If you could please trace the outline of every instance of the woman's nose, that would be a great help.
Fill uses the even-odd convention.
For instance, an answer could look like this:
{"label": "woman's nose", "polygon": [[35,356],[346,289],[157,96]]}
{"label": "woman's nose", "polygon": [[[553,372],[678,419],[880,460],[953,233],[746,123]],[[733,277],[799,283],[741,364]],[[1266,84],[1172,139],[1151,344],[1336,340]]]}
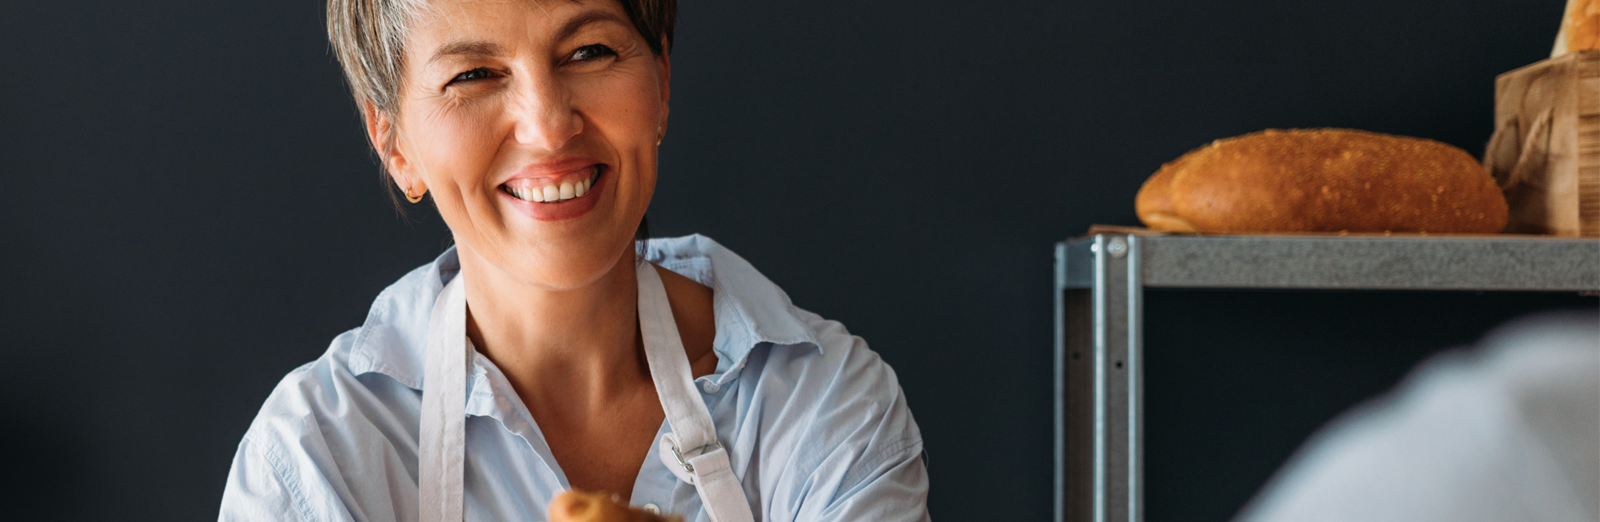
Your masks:
{"label": "woman's nose", "polygon": [[551,151],[561,150],[573,136],[583,132],[583,119],[571,104],[571,95],[559,79],[550,74],[542,74],[524,83],[518,94],[519,100],[516,117],[515,138],[519,143]]}

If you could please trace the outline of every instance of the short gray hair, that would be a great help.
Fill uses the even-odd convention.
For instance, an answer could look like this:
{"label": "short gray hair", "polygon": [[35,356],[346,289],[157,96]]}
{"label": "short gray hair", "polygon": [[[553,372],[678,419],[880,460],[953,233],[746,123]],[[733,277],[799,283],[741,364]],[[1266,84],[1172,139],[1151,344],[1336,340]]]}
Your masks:
{"label": "short gray hair", "polygon": [[[355,102],[364,117],[380,116],[389,117],[392,126],[397,111],[404,70],[404,44],[410,24],[429,9],[429,0],[327,0],[327,29],[332,50],[341,65]],[[675,26],[676,0],[619,0],[627,16],[655,54],[670,52]],[[380,166],[392,145],[395,133],[389,132],[389,143],[377,144]],[[399,198],[385,178],[384,182],[399,209]],[[369,110],[376,110],[378,114],[368,114]]]}
{"label": "short gray hair", "polygon": [[358,106],[365,116],[369,103],[382,113],[392,115],[398,107],[398,99],[403,73],[404,43],[410,22],[418,18],[427,6],[427,0],[329,0],[327,4],[327,29],[332,50],[342,67],[347,81]]}

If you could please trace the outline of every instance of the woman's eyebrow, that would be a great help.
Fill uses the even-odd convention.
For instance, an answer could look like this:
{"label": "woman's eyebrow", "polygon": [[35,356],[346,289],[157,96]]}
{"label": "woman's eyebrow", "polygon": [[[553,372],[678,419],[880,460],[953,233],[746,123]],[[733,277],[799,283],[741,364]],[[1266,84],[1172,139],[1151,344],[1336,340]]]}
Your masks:
{"label": "woman's eyebrow", "polygon": [[495,57],[503,55],[503,49],[496,43],[474,40],[449,42],[438,48],[426,63],[430,65],[444,58],[455,56],[486,57]]}
{"label": "woman's eyebrow", "polygon": [[627,28],[632,26],[611,12],[597,9],[593,9],[579,14],[571,18],[556,32],[553,41],[560,42],[570,37],[584,26],[594,23],[608,21],[621,24]]}

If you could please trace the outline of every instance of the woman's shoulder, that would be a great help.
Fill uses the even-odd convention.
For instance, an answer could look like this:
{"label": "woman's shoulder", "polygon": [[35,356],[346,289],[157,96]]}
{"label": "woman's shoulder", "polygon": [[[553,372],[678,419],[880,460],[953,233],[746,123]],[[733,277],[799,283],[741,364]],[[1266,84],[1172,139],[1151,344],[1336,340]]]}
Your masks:
{"label": "woman's shoulder", "polygon": [[223,512],[246,518],[257,514],[288,518],[291,510],[302,520],[341,519],[349,506],[381,507],[394,505],[393,493],[411,483],[406,464],[414,461],[420,392],[380,373],[351,371],[350,350],[361,336],[361,328],[338,335],[322,356],[289,372],[278,383],[263,404],[238,446],[224,492]]}
{"label": "woman's shoulder", "polygon": [[924,441],[894,369],[860,337],[850,333],[843,324],[795,307],[792,313],[812,332],[811,342],[765,346],[753,351],[739,386],[751,386],[749,405],[760,411],[747,412],[747,419],[759,419],[760,445],[749,449],[774,466],[760,466],[757,471],[763,484],[772,484],[774,511],[805,513],[848,505],[870,506],[893,505],[884,513],[918,508],[927,488],[927,475],[921,459]]}
{"label": "woman's shoulder", "polygon": [[[677,238],[652,239],[646,245],[646,259],[712,289],[716,334],[716,346],[722,369],[730,370],[750,364],[761,364],[760,373],[772,372],[803,380],[784,379],[786,385],[799,386],[837,385],[878,395],[899,393],[898,381],[889,365],[859,337],[852,334],[843,324],[796,306],[784,291],[747,261],[724,246],[705,236],[693,235]],[[836,381],[848,377],[850,382]]]}
{"label": "woman's shoulder", "polygon": [[285,374],[264,402],[241,443],[261,451],[278,451],[299,454],[320,466],[337,464],[330,460],[337,455],[362,455],[370,452],[356,451],[363,444],[397,447],[413,446],[420,411],[422,366],[428,320],[434,300],[445,282],[458,271],[453,249],[431,263],[415,269],[381,292],[373,303],[362,326],[336,336],[321,356]]}
{"label": "woman's shoulder", "polygon": [[851,424],[853,420],[870,423],[894,416],[906,432],[916,433],[896,371],[861,337],[852,334],[842,323],[796,307],[793,312],[812,334],[810,339],[798,343],[770,345],[760,358],[757,376],[764,381],[778,380],[786,389],[781,398],[792,406],[802,402],[813,415],[837,418],[841,424]]}
{"label": "woman's shoulder", "polygon": [[361,441],[410,439],[409,430],[405,428],[407,419],[414,426],[420,402],[420,392],[384,373],[351,369],[352,349],[364,333],[360,327],[337,336],[322,356],[291,371],[280,380],[261,407],[245,436],[252,444],[288,444],[302,448],[309,437],[330,445],[351,444]]}
{"label": "woman's shoulder", "polygon": [[739,386],[741,425],[758,428],[761,448],[749,448],[786,465],[766,471],[845,483],[873,476],[872,470],[913,460],[921,453],[921,437],[893,368],[860,337],[851,333],[843,324],[796,306],[785,292],[744,259],[714,241],[699,235],[650,241],[646,259],[713,288],[719,372],[711,391],[731,383]]}

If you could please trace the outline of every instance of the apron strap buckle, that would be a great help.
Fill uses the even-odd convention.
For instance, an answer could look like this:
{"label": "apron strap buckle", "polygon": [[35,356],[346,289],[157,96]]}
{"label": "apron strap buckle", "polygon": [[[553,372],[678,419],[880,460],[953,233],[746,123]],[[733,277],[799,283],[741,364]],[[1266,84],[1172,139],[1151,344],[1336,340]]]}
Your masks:
{"label": "apron strap buckle", "polygon": [[680,445],[674,433],[663,434],[660,442],[658,456],[665,466],[680,479],[691,484],[696,484],[695,467],[691,462],[696,457],[718,451],[723,448],[719,441],[714,440],[703,446],[686,451],[679,450]]}

